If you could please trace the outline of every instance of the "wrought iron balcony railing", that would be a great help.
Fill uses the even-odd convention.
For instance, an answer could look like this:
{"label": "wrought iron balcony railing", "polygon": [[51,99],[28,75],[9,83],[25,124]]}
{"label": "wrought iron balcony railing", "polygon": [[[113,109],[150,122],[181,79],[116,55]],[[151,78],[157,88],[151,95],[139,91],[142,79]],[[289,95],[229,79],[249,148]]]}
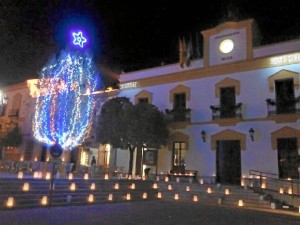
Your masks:
{"label": "wrought iron balcony railing", "polygon": [[268,115],[284,114],[299,113],[300,113],[300,96],[298,96],[298,97],[290,99],[280,100],[281,101],[277,100],[277,101],[273,99],[267,98],[266,101],[268,113]]}
{"label": "wrought iron balcony railing", "polygon": [[236,118],[242,118],[242,103],[239,103],[233,106],[225,106],[215,105],[210,106],[210,108],[212,111],[212,118],[213,120],[218,119]]}
{"label": "wrought iron balcony railing", "polygon": [[167,109],[165,111],[168,119],[172,122],[190,122],[191,118],[191,109],[187,108],[177,108],[179,109],[175,109],[171,110]]}

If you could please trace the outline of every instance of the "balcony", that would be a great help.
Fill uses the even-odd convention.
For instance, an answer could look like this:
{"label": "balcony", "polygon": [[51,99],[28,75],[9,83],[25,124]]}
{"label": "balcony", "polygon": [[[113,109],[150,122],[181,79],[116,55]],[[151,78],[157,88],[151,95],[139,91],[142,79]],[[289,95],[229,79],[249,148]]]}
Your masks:
{"label": "balcony", "polygon": [[300,112],[300,96],[296,97],[298,98],[290,99],[288,99],[284,101],[278,101],[271,99],[270,98],[266,99],[268,114],[269,115],[283,114],[298,113]]}
{"label": "balcony", "polygon": [[213,122],[218,124],[221,126],[235,125],[242,120],[242,103],[239,103],[232,106],[223,106],[215,105],[210,106],[210,108],[212,111],[212,118]]}
{"label": "balcony", "polygon": [[167,117],[170,122],[190,122],[191,118],[191,109],[187,108],[180,108],[171,110],[167,109],[165,110]]}
{"label": "balcony", "polygon": [[268,98],[266,101],[268,114],[268,118],[277,122],[293,122],[297,121],[300,117],[300,96],[298,96],[298,97],[290,99],[280,100],[276,100]]}
{"label": "balcony", "polygon": [[242,103],[239,103],[233,106],[221,106],[217,105],[213,106],[210,106],[210,108],[212,111],[212,119],[215,120],[220,119],[237,118],[241,119],[242,115],[241,111],[242,109]]}

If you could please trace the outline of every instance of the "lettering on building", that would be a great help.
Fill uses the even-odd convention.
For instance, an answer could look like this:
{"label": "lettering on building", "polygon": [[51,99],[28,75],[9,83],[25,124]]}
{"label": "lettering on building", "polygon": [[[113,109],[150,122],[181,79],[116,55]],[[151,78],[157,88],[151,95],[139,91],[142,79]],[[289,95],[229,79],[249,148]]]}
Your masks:
{"label": "lettering on building", "polygon": [[121,90],[125,89],[136,88],[137,86],[137,82],[130,82],[126,83],[120,84],[120,88]]}
{"label": "lettering on building", "polygon": [[233,58],[232,56],[227,56],[229,57],[222,57],[221,59],[222,61],[229,60]]}
{"label": "lettering on building", "polygon": [[299,63],[300,61],[300,53],[293,53],[295,54],[281,55],[283,56],[272,57],[270,60],[270,64],[273,65],[279,65],[295,63]]}

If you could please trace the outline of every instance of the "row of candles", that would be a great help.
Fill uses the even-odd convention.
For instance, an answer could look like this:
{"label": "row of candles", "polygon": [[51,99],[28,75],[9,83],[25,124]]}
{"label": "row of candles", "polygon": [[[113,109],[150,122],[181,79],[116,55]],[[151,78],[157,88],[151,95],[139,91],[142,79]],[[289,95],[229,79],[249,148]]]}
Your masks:
{"label": "row of candles", "polygon": [[[14,199],[13,197],[9,197],[7,200],[6,205],[8,208],[12,208],[14,205],[15,204]],[[89,194],[87,198],[87,201],[90,203],[94,203],[95,201],[95,199],[93,194]],[[41,205],[47,205],[48,203],[48,198],[47,196],[43,196],[41,199]],[[243,207],[244,205],[244,201],[241,199],[239,199],[237,204],[239,207]],[[199,201],[199,197],[197,195],[193,195],[192,200],[193,202],[197,202]],[[129,193],[127,193],[125,198],[126,198],[127,201],[131,200],[131,194]],[[113,194],[109,194],[108,197],[108,201],[113,201]],[[148,195],[145,191],[142,196],[143,199],[147,199]],[[157,193],[157,198],[160,199],[162,198],[162,193],[160,192]],[[174,198],[175,200],[179,200],[179,194],[175,193]],[[220,204],[222,203],[222,199],[220,197],[218,200],[218,204]],[[275,203],[271,203],[271,208],[275,208],[273,204]],[[298,211],[300,214],[300,207],[299,205],[299,211]]]}
{"label": "row of candles", "polygon": [[[29,191],[30,187],[29,183],[27,182],[26,181],[23,185],[22,190],[25,191]],[[76,189],[76,183],[71,183],[70,185],[70,189],[71,191],[75,191]],[[96,189],[96,185],[95,183],[91,183],[90,188],[90,190],[94,190]],[[120,188],[120,184],[119,183],[115,183],[114,185],[114,189],[117,190]],[[135,183],[133,183],[128,187],[131,189],[135,189],[136,187]],[[153,189],[158,189],[158,184],[156,183],[153,184]],[[212,188],[210,187],[207,188],[207,193],[212,193]],[[168,190],[172,190],[173,187],[170,183],[167,187]],[[229,195],[230,192],[228,188],[226,189],[225,190],[225,195]],[[190,190],[190,186],[186,186],[186,191],[189,192]]]}
{"label": "row of candles", "polygon": [[[9,197],[7,201],[7,207],[12,207],[14,202],[13,197]],[[22,190],[25,191],[29,191],[30,187],[29,183],[27,182],[26,181],[23,185]],[[43,196],[41,201],[42,205],[46,205],[48,200],[47,201],[47,196]],[[75,191],[76,189],[76,185],[75,183],[71,183],[70,188],[71,191]],[[94,201],[94,195],[90,194],[88,198],[89,203]],[[96,189],[96,185],[95,183],[91,183],[90,188],[91,190],[95,190]],[[120,187],[119,183],[115,183],[114,188],[114,189],[118,190]],[[207,189],[207,193],[211,195],[212,191],[211,187],[208,187]],[[159,199],[162,198],[162,193],[158,191],[157,196]],[[130,186],[131,189],[135,189],[136,185],[133,182]],[[225,189],[225,195],[229,195],[230,192],[229,189]],[[131,197],[129,193],[126,195],[126,199],[130,201]],[[113,194],[109,194],[108,199],[108,200],[112,201]],[[198,201],[198,196],[194,195],[193,197],[193,201]],[[172,190],[173,187],[170,183],[167,188],[168,190]],[[144,192],[142,197],[145,199],[147,198],[147,194],[148,193]],[[188,192],[191,190],[190,187],[191,186],[186,186],[186,189],[184,189]],[[179,194],[175,194],[174,199],[177,200],[179,199]],[[158,187],[157,183],[154,183],[153,186],[154,189],[157,189]]]}
{"label": "row of candles", "polygon": [[[38,179],[42,179],[43,177],[43,172],[37,171],[36,170],[33,174],[33,178]],[[19,171],[17,175],[18,180],[19,179],[23,179],[24,178],[24,174],[23,171]],[[48,171],[45,175],[45,179],[48,180],[52,179],[51,178],[51,173],[49,172]],[[70,180],[72,180],[74,177],[73,173],[69,173],[67,178]],[[89,174],[87,173],[85,173],[83,179],[88,180],[89,178]],[[107,174],[105,174],[104,177],[105,180],[108,180],[109,179],[109,175]]]}
{"label": "row of candles", "polygon": [[[9,197],[6,204],[8,208],[10,208],[14,206],[14,199],[13,197]],[[43,205],[47,205],[48,203],[48,198],[47,196],[43,196],[41,200],[41,204]],[[90,193],[87,199],[88,202],[93,203],[94,201],[94,195]],[[25,191],[29,191],[29,182],[28,184],[27,182],[23,184],[23,186],[22,190]],[[75,191],[76,189],[76,185],[75,183],[71,183],[70,188],[70,190]],[[197,195],[193,195],[192,200],[192,201],[197,202],[199,201],[199,197]],[[244,206],[244,202],[241,198],[238,201],[238,206]],[[206,191],[209,195],[213,192],[211,187],[208,187]],[[224,191],[225,196],[226,195],[230,195],[230,191],[227,187]],[[131,200],[131,194],[127,193],[125,198],[127,199],[125,200]],[[175,200],[179,200],[179,194],[175,192],[174,197]],[[113,200],[113,194],[109,194],[108,196],[108,200],[111,201]],[[91,190],[95,190],[96,186],[93,182],[90,187]],[[143,199],[147,199],[148,195],[147,196],[147,192],[144,192],[142,196]],[[162,194],[163,193],[159,192],[157,194],[157,198],[160,199],[162,198]],[[185,190],[187,192],[191,191],[190,186],[186,186]],[[119,189],[119,183],[115,183],[114,188],[115,189]],[[172,190],[173,187],[170,183],[167,187],[168,190]],[[131,189],[135,189],[135,183],[132,183],[130,186]],[[157,189],[158,187],[157,183],[154,183],[153,186],[154,189]],[[222,200],[223,199],[219,198],[217,203],[221,204]],[[281,187],[280,189],[280,193],[283,193],[283,189]],[[300,212],[300,206],[299,208],[299,214]]]}
{"label": "row of candles", "polygon": [[[35,172],[34,174],[34,178],[42,178],[42,172]],[[49,180],[51,178],[51,174],[49,171],[46,175],[45,179]],[[21,171],[19,171],[18,176],[19,179],[22,179],[23,177],[23,172]],[[279,192],[280,194],[284,194],[284,188],[280,187],[279,190]],[[266,182],[264,182],[261,184],[261,188],[264,189],[266,188]],[[70,180],[74,179],[73,178],[73,174],[71,173],[69,173],[68,178]],[[89,179],[89,174],[87,173],[85,174],[84,175],[84,179],[87,180]],[[293,194],[292,192],[292,188],[288,188],[287,193],[289,194]],[[104,177],[105,180],[107,180],[109,179],[109,175],[107,174],[105,174]],[[169,182],[169,177],[166,176],[164,179],[165,182]],[[199,179],[199,183],[202,184],[204,184],[204,180],[203,179]],[[241,180],[241,186],[245,186],[245,184],[244,180]],[[176,182],[180,182],[180,178],[178,176],[176,179]],[[159,176],[157,176],[156,180],[158,181],[160,180]],[[252,182],[251,182],[250,186],[253,186]],[[128,178],[129,179],[131,179],[130,175]]]}
{"label": "row of candles", "polygon": [[[7,202],[6,200],[6,205],[8,208],[12,208],[15,204],[15,201],[13,197],[8,197]],[[48,203],[48,196],[43,196],[40,201],[42,205],[47,205]],[[93,203],[95,200],[95,198],[93,194],[89,194],[87,198],[87,201],[91,203]],[[130,193],[127,193],[125,197],[126,200],[131,200],[131,198],[132,198]],[[109,194],[108,197],[108,201],[113,201],[113,194]],[[143,199],[147,199],[148,195],[145,191],[142,196]],[[70,196],[67,196],[67,201],[71,201],[68,199],[71,199]],[[161,198],[161,193],[160,196],[158,194],[158,198]]]}
{"label": "row of candles", "polygon": [[[14,199],[13,197],[9,197],[7,201],[7,207],[13,207],[14,203]],[[22,190],[25,192],[29,191],[30,187],[30,184],[26,181],[23,185]],[[48,204],[48,200],[47,196],[43,196],[41,200],[41,204],[43,205],[47,205]],[[74,182],[70,184],[70,188],[71,192],[76,190],[76,185]],[[88,197],[88,202],[94,202],[94,196],[95,195],[91,194]],[[95,183],[91,183],[90,188],[90,190],[94,190],[96,189],[96,185]],[[118,190],[120,188],[120,184],[119,183],[115,183],[114,185],[114,189]],[[135,183],[133,183],[129,186],[131,190],[136,188],[136,187]],[[108,198],[109,202],[113,200],[113,194],[109,194]],[[126,196],[126,200],[131,200],[131,195],[129,192]],[[161,199],[162,198],[162,194],[163,193],[159,192],[157,194],[157,198]],[[198,197],[199,196],[195,195],[193,197],[193,201],[197,202],[198,201]],[[144,192],[142,197],[143,199],[147,199],[147,194],[148,193]],[[179,199],[179,195],[177,192],[174,196],[174,199],[177,200]],[[212,191],[211,187],[207,187],[207,193],[212,193]],[[153,185],[153,189],[158,189],[158,185],[159,184],[155,183]],[[172,190],[173,187],[170,183],[167,188],[168,190]],[[190,186],[186,186],[186,190],[188,193],[191,189]],[[229,189],[225,189],[225,195],[229,195]]]}
{"label": "row of candles", "polygon": [[[35,172],[34,175],[35,178],[42,178],[42,172]],[[76,189],[75,184],[76,183],[72,183],[70,187],[70,190],[74,191]],[[22,179],[23,177],[23,173],[21,170],[18,174],[18,178]],[[280,186],[279,191],[280,194],[284,194],[284,188]],[[261,183],[261,188],[264,189],[266,188],[266,182]],[[71,180],[73,179],[73,175],[71,172],[68,176],[68,179]],[[88,180],[89,179],[89,175],[87,172],[84,176],[84,179]],[[47,179],[51,179],[51,174],[47,173],[45,178]],[[292,192],[292,188],[288,188],[287,193],[289,194],[293,194]],[[29,188],[29,184],[25,183],[23,189],[25,191],[27,190],[26,186],[28,185],[28,190]],[[95,189],[95,185],[96,184],[92,183],[90,189],[93,190]],[[208,186],[207,191],[208,194],[212,193],[212,191],[210,187],[209,188]],[[169,178],[167,175],[164,179],[165,182],[169,182]],[[199,179],[199,184],[204,184],[204,180],[203,179]],[[114,188],[119,190],[119,185],[120,184],[116,183]],[[130,188],[135,190],[135,185],[136,184],[132,183]],[[105,180],[108,180],[109,178],[108,174],[105,174],[104,177]],[[225,195],[229,195],[229,190],[225,188]],[[241,180],[241,186],[245,186],[245,184],[244,180]],[[153,186],[154,190],[158,188],[156,182]],[[168,190],[172,190],[172,185],[168,185]],[[177,176],[176,181],[176,182],[180,182],[180,178],[178,177]],[[190,190],[190,186],[186,186],[186,191]],[[158,180],[159,182],[160,178],[158,175],[156,178],[157,182]],[[132,177],[128,175],[128,179],[132,179]],[[250,177],[252,178],[256,178],[258,179],[260,177]],[[252,180],[250,186],[253,186]],[[239,205],[244,205],[241,203],[239,203]]]}
{"label": "row of candles", "polygon": [[[14,198],[9,196],[6,202],[6,206],[9,208],[12,208],[15,204]],[[48,203],[48,196],[43,196],[40,201],[42,205],[47,205]],[[87,201],[91,203],[95,202],[95,198],[93,194],[89,194],[87,198]],[[197,195],[193,195],[192,197],[192,201],[197,202],[199,201],[199,197]],[[132,197],[130,193],[127,193],[125,197],[126,201],[127,199],[128,201],[132,199]],[[147,191],[142,194],[142,199],[147,199],[148,197]],[[111,192],[108,196],[108,201],[113,201],[113,195]],[[158,192],[157,194],[157,198],[160,199],[162,199],[162,192]],[[174,194],[174,199],[177,200],[180,198],[178,193]],[[243,206],[243,200],[239,200],[238,205],[239,206]],[[67,196],[67,200],[70,199],[70,196]],[[219,200],[218,203],[221,203]]]}
{"label": "row of candles", "polygon": [[[261,189],[265,189],[267,188],[267,184],[266,182],[262,182],[261,186],[260,187]],[[291,195],[293,194],[293,191],[291,187],[288,187],[286,193],[287,193]],[[279,189],[279,193],[282,194],[284,194],[285,192],[283,187],[280,187]],[[241,186],[245,187],[245,183],[243,179],[241,182]],[[253,187],[253,184],[251,180],[250,187]]]}
{"label": "row of candles", "polygon": [[[33,174],[33,178],[38,179],[42,179],[43,177],[43,172],[39,171],[35,171]],[[19,171],[17,175],[18,180],[19,179],[23,179],[24,178],[24,174],[23,171]],[[52,173],[48,172],[44,175],[46,180],[50,180],[51,178],[51,174]],[[67,179],[72,180],[74,177],[73,173],[69,173],[67,178]],[[83,179],[88,180],[90,177],[88,173],[85,173],[83,177]],[[107,180],[109,179],[109,175],[107,174],[105,174],[104,177],[105,180]],[[130,180],[132,179],[132,176],[130,175],[126,178]],[[145,180],[145,176],[143,176],[142,179]]]}

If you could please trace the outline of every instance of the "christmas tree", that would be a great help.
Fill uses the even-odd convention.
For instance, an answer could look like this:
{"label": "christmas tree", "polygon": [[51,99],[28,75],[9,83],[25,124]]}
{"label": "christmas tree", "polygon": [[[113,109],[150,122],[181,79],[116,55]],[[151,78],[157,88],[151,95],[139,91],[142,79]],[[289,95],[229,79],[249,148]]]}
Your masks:
{"label": "christmas tree", "polygon": [[97,70],[92,57],[88,51],[83,49],[86,40],[83,36],[82,32],[73,33],[73,44],[79,48],[71,48],[62,51],[48,62],[46,66],[42,69],[38,85],[39,94],[36,99],[35,112],[33,122],[33,130],[35,138],[39,141],[51,146],[58,145],[65,150],[69,150],[78,145],[87,137],[91,128],[91,124],[94,106],[94,95],[92,94],[95,90],[97,85],[97,81],[95,77]]}

